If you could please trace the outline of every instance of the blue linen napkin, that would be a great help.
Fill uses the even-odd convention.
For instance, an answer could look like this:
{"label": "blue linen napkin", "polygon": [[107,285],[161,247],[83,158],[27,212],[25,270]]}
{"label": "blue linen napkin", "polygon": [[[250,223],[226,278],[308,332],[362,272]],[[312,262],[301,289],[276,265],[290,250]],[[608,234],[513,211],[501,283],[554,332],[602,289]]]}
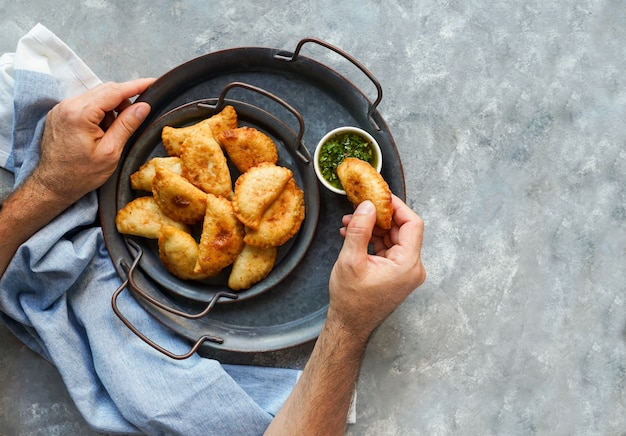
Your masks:
{"label": "blue linen napkin", "polygon": [[[298,370],[227,365],[195,355],[183,361],[170,359],[141,341],[116,317],[111,308],[111,295],[121,284],[105,246],[101,229],[97,223],[97,195],[91,192],[37,233],[20,248],[0,281],[0,318],[17,337],[56,366],[76,406],[88,423],[97,431],[109,433],[127,433],[203,435],[261,434],[287,398],[299,374]],[[0,164],[14,173],[16,187],[31,173],[39,158],[39,145],[46,114],[58,101],[96,85],[100,81],[66,45],[39,23],[19,41],[16,53],[0,57],[0,125],[8,121],[12,126],[10,138],[0,131]],[[127,291],[118,298],[120,309],[146,335],[173,352],[181,354],[189,350],[189,344],[156,321],[142,309]]]}

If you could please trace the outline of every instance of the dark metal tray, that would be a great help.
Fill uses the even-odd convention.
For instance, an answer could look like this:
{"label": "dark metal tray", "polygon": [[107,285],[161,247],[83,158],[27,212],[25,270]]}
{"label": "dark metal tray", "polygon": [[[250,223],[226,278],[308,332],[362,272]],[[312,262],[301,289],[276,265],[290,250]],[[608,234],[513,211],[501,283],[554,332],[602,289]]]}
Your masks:
{"label": "dark metal tray", "polygon": [[[396,195],[404,199],[406,194],[402,166],[396,146],[383,118],[376,107],[382,96],[380,85],[363,66],[345,52],[317,39],[303,39],[293,52],[270,48],[248,47],[225,50],[205,55],[183,64],[161,77],[138,99],[152,105],[151,115],[128,142],[118,170],[100,190],[101,220],[107,246],[120,276],[125,279],[127,272],[123,265],[131,265],[135,254],[115,228],[119,186],[123,163],[135,143],[152,122],[170,110],[194,101],[218,96],[230,82],[243,82],[270,92],[287,102],[301,114],[305,124],[302,142],[312,156],[315,145],[328,130],[345,125],[358,126],[368,131],[380,144],[383,154],[383,175]],[[139,303],[156,319],[182,336],[194,342],[206,334],[223,338],[223,343],[209,342],[197,343],[201,352],[210,353],[210,349],[241,353],[275,351],[306,343],[316,338],[324,321],[328,304],[328,277],[342,244],[339,230],[342,215],[352,212],[352,206],[345,198],[321,188],[319,192],[319,216],[314,236],[304,255],[290,272],[268,290],[251,298],[231,304],[217,304],[207,316],[197,319],[181,317],[155,306],[130,289]],[[320,62],[299,53],[306,43],[314,43],[334,51],[359,68],[376,86],[378,95],[371,99],[345,77]],[[183,312],[197,313],[205,309],[206,304],[164,290],[139,268],[135,276],[142,289],[154,300]],[[251,94],[245,90],[233,90],[232,99],[264,110],[288,124],[293,118],[281,105],[261,95]],[[294,122],[293,131],[299,130]]]}

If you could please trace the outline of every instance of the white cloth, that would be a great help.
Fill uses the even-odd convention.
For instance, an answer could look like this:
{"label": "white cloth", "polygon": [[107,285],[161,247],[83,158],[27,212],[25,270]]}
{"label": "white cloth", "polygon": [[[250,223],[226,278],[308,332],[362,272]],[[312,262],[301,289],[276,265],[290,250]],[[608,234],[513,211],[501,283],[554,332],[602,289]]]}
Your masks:
{"label": "white cloth", "polygon": [[0,58],[0,166],[5,167],[11,151],[12,138],[14,70],[20,69],[49,75],[55,79],[63,99],[80,94],[102,82],[89,67],[78,57],[74,51],[43,25],[38,23],[23,37],[18,42],[16,52],[3,54]]}
{"label": "white cloth", "polygon": [[13,107],[13,88],[14,82],[13,75],[14,53],[6,53],[0,57],[0,167],[5,167],[11,150],[12,139]]}

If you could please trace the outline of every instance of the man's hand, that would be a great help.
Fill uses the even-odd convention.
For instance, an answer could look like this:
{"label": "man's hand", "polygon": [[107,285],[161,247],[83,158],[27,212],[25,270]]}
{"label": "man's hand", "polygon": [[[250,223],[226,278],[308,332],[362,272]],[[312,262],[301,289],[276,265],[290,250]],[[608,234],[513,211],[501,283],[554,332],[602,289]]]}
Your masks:
{"label": "man's hand", "polygon": [[[77,97],[65,100],[54,107],[48,114],[42,139],[40,160],[32,175],[7,199],[0,211],[0,276],[3,274],[19,246],[64,210],[89,192],[101,186],[111,175],[115,169],[125,143],[148,115],[150,108],[146,103],[130,104],[129,99],[143,92],[155,80],[151,79],[139,79],[119,84],[115,83],[103,84]],[[117,117],[113,117],[113,111],[119,112]]]}
{"label": "man's hand", "polygon": [[[147,116],[150,110],[149,104],[144,103],[130,104],[128,99],[141,93],[152,83],[154,79],[140,79],[122,83],[104,83],[76,97],[65,100],[54,107],[47,116],[41,147],[41,160],[33,175],[34,180],[56,198],[67,206],[77,201],[80,197],[104,184],[116,168],[121,152],[126,142]],[[111,115],[115,110],[119,115],[111,123]]]}
{"label": "man's hand", "polygon": [[[368,201],[361,203],[352,215],[344,216],[343,223],[346,227],[340,230],[345,239],[344,244],[331,274],[330,283],[330,299],[329,320],[335,320],[357,337],[366,340],[375,328],[416,288],[424,282],[426,274],[421,258],[421,250],[424,224],[422,219],[410,209],[407,205],[394,195],[392,199],[394,211],[391,230],[385,231],[374,226],[376,217],[373,204]],[[368,254],[367,249],[371,242],[376,255]]]}
{"label": "man's hand", "polygon": [[[421,218],[394,195],[392,199],[394,210],[392,229],[385,231],[375,227],[376,213],[373,204],[368,201],[359,205],[353,214],[343,217],[344,228],[340,232],[345,238],[343,246],[330,277],[330,302],[327,318],[312,353],[294,390],[267,430],[266,435],[310,434],[315,435],[344,435],[348,410],[361,364],[370,335],[381,322],[416,288],[424,282],[426,274],[421,259],[421,250],[424,224]],[[368,255],[368,245],[373,244],[376,255]]]}

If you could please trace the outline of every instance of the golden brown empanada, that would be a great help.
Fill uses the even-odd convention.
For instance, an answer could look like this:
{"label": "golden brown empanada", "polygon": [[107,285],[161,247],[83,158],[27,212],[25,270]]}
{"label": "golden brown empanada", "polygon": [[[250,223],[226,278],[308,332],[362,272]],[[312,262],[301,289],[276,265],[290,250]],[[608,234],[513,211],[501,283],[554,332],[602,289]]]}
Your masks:
{"label": "golden brown empanada", "polygon": [[257,229],[252,229],[246,226],[246,234],[243,241],[247,244],[259,247],[278,246],[282,245],[295,235],[299,230],[305,215],[304,193],[297,185],[294,179],[291,178],[280,195],[268,208],[264,214]]}
{"label": "golden brown empanada", "polygon": [[151,159],[139,168],[139,170],[130,175],[131,187],[132,189],[148,191],[151,192],[152,188],[152,180],[155,174],[156,166],[162,166],[177,174],[182,174],[182,164],[180,158],[176,157],[156,157]]}
{"label": "golden brown empanada", "polygon": [[214,137],[214,140],[218,134],[223,131],[237,128],[238,124],[238,119],[237,114],[232,106],[228,105],[219,113],[211,117],[189,126],[183,127],[177,127],[165,126],[162,130],[161,136],[164,147],[170,156],[180,156],[182,143],[189,137],[193,135]]}
{"label": "golden brown empanada", "polygon": [[246,172],[252,167],[264,162],[276,164],[278,160],[278,154],[276,145],[272,139],[261,131],[251,127],[244,126],[236,129],[232,129],[221,132],[217,136],[217,140],[226,152],[237,169],[242,173]]}
{"label": "golden brown empanada", "polygon": [[244,227],[237,219],[234,214],[231,202],[227,199],[210,194],[206,194],[207,198],[206,209],[199,246],[199,251],[195,270],[196,274],[201,272],[211,275],[216,274],[226,267],[232,264],[243,248]]}
{"label": "golden brown empanada", "polygon": [[224,197],[229,199],[232,198],[232,181],[226,158],[220,146],[212,137],[196,135],[194,134],[183,142],[181,153],[182,169],[182,175],[194,185],[205,192]]}
{"label": "golden brown empanada", "polygon": [[211,131],[215,139],[217,140],[217,136],[222,132],[233,129],[236,129],[238,126],[238,117],[236,112],[233,106],[227,105],[222,111],[215,115],[209,118],[207,122],[210,125]]}
{"label": "golden brown empanada", "polygon": [[234,262],[228,281],[228,286],[235,291],[247,289],[267,276],[273,270],[277,255],[278,247],[272,247],[262,248],[245,245],[243,249]]}
{"label": "golden brown empanada", "polygon": [[341,183],[346,193],[348,200],[356,206],[366,200],[372,201],[375,206],[377,214],[377,219],[376,224],[383,229],[390,229],[393,215],[393,211],[391,191],[387,183],[382,176],[368,162],[355,158],[347,158],[337,167],[337,173]]}
{"label": "golden brown empanada", "polygon": [[161,234],[158,240],[159,256],[163,264],[167,270],[177,277],[184,280],[203,280],[209,278],[209,275],[202,273],[195,273],[194,270],[198,255],[198,244],[190,234],[175,227],[167,225],[162,227]]}
{"label": "golden brown empanada", "polygon": [[151,196],[144,196],[135,199],[126,204],[123,208],[119,210],[116,216],[116,226],[119,233],[138,236],[153,239],[158,239],[161,234],[161,227],[167,225],[172,226],[184,231],[189,232],[190,230],[188,226],[180,222],[176,221],[165,215],[156,203],[155,199]]}
{"label": "golden brown empanada", "polygon": [[233,208],[238,219],[248,227],[254,229],[258,228],[263,215],[267,209],[281,193],[287,183],[292,177],[293,173],[290,169],[269,163],[263,163],[251,168],[236,180],[233,201]]}
{"label": "golden brown empanada", "polygon": [[175,220],[188,224],[193,224],[201,221],[204,216],[206,204],[206,193],[196,187],[183,177],[165,168],[156,166],[155,173],[152,184],[152,190],[156,203],[165,215]]}

